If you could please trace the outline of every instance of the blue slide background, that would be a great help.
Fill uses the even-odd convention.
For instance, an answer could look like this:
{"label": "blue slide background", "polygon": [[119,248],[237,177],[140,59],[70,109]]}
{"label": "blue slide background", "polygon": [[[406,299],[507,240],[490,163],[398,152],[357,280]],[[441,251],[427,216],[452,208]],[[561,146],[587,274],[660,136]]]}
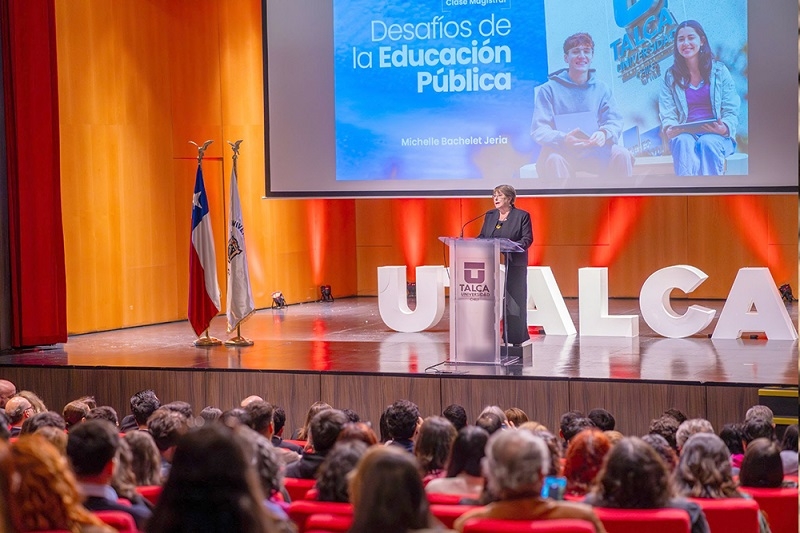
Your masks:
{"label": "blue slide background", "polygon": [[[547,69],[544,0],[507,0],[502,3],[473,4],[450,6],[447,0],[427,0],[388,2],[369,0],[334,0],[334,49],[336,152],[336,180],[407,180],[504,178],[503,159],[514,159],[514,165],[532,160],[536,148],[530,138],[530,119],[533,106],[533,88],[547,79]],[[509,72],[511,77],[511,90],[438,93],[428,86],[421,94],[417,90],[418,71],[436,72],[440,67],[380,67],[378,48],[389,45],[393,51],[406,43],[410,49],[471,47],[474,39],[480,47],[486,38],[477,33],[478,23],[492,17],[511,20],[510,35],[489,37],[491,46],[506,45],[511,48],[511,61],[503,64],[477,65],[482,73]],[[390,24],[430,22],[438,15],[442,22],[471,20],[473,36],[465,37],[372,42],[372,21],[377,20]],[[401,138],[424,138],[491,137],[504,136],[509,140],[508,145],[401,146]],[[353,48],[372,54],[372,68],[354,68]],[[471,66],[444,66],[462,73]]]}

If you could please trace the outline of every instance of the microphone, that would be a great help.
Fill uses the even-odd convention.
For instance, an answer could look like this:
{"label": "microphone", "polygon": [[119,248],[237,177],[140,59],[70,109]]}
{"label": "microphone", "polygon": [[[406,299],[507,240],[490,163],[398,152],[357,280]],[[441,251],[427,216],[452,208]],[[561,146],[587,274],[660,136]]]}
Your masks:
{"label": "microphone", "polygon": [[466,226],[477,220],[494,211],[494,209],[492,209],[475,217],[471,219],[464,224],[462,225],[460,234],[459,238],[463,238],[464,232]]}

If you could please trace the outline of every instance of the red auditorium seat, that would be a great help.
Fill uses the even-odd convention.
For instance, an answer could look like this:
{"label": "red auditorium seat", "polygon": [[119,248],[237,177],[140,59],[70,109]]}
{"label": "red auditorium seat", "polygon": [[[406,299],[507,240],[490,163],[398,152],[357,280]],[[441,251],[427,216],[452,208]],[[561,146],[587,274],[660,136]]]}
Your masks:
{"label": "red auditorium seat", "polygon": [[734,531],[738,533],[759,533],[758,503],[754,500],[745,498],[726,498],[722,499],[692,498],[691,500],[700,505],[707,519],[711,531]]}
{"label": "red auditorium seat", "polygon": [[136,492],[153,505],[156,505],[163,489],[163,487],[158,485],[152,485],[148,486],[136,486]]}
{"label": "red auditorium seat", "polygon": [[582,520],[574,520],[568,519],[531,521],[527,520],[504,520],[481,518],[474,518],[467,521],[464,526],[464,533],[582,533],[596,533],[592,523]]}
{"label": "red auditorium seat", "polygon": [[303,500],[307,492],[313,488],[315,484],[315,479],[310,479],[284,478],[284,485],[289,495],[292,502]]}
{"label": "red auditorium seat", "polygon": [[317,514],[328,514],[349,516],[352,517],[353,511],[352,505],[348,503],[309,501],[300,500],[290,504],[288,510],[288,515],[298,527],[298,533],[304,533],[306,530],[306,523],[310,516]]}
{"label": "red auditorium seat", "polygon": [[430,504],[453,505],[458,505],[462,499],[467,498],[473,498],[473,495],[456,494],[434,493],[427,493],[426,495],[428,500]]}
{"label": "red auditorium seat", "polygon": [[798,519],[798,488],[760,488],[740,487],[741,491],[751,495],[767,518],[772,533],[797,533],[799,528]]}
{"label": "red auditorium seat", "polygon": [[348,531],[352,525],[353,521],[352,515],[316,514],[310,516],[306,522],[306,533],[344,533]]}
{"label": "red auditorium seat", "polygon": [[138,529],[133,518],[130,514],[120,511],[97,511],[92,513],[105,523],[122,533],[138,533]]}
{"label": "red auditorium seat", "polygon": [[679,509],[616,509],[595,507],[594,511],[603,524],[608,533],[690,533],[690,520],[687,512]]}
{"label": "red auditorium seat", "polygon": [[452,529],[455,520],[465,513],[481,506],[465,505],[455,505],[431,504],[430,507],[431,513],[446,527]]}

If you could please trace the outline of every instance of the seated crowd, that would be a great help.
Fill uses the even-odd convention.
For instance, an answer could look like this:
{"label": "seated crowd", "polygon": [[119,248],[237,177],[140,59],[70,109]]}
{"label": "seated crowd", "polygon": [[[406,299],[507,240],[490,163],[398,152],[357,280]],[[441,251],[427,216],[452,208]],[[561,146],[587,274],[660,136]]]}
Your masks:
{"label": "seated crowd", "polygon": [[[796,487],[798,464],[798,425],[789,426],[778,443],[771,409],[758,404],[747,410],[741,423],[726,424],[717,435],[710,422],[670,409],[652,421],[647,436],[627,436],[617,431],[614,416],[604,409],[565,412],[553,432],[517,408],[487,407],[471,425],[464,407],[450,404],[442,413],[424,417],[410,400],[397,400],[384,410],[376,432],[354,412],[318,402],[310,407],[305,423],[289,440],[284,438],[286,411],[258,396],[248,396],[234,409],[204,408],[196,417],[190,404],[178,401],[162,404],[153,390],[139,391],[130,398],[130,414],[120,420],[113,407],[98,405],[91,395],[69,402],[58,415],[31,391],[19,391],[10,381],[0,380],[0,531],[112,531],[97,513],[112,510],[129,515],[140,532],[210,531],[296,532],[286,478],[314,480],[306,499],[352,505],[350,532],[450,531],[434,515],[431,504],[445,501],[465,510],[451,522],[452,528],[461,532],[472,519],[538,520],[575,519],[588,523],[598,533],[606,530],[594,508],[629,509],[676,509],[686,513],[692,533],[711,531],[700,502],[706,499],[750,498],[746,489]],[[759,532],[770,532],[769,515],[759,512]],[[143,497],[145,488],[158,488],[157,497]]]}

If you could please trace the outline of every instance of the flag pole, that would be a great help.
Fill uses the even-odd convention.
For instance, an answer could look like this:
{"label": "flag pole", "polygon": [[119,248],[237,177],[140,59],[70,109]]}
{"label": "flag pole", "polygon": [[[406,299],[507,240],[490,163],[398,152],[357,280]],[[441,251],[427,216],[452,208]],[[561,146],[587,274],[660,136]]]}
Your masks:
{"label": "flag pole", "polygon": [[[224,344],[229,347],[242,347],[254,345],[254,341],[241,335],[240,327],[241,321],[236,324],[236,336],[227,340]],[[232,160],[233,162],[233,174],[238,176],[237,169],[238,171],[237,164],[239,153],[239,147],[243,140],[240,139],[235,142],[227,141],[231,147],[233,152]],[[230,256],[227,256],[228,260],[229,268],[226,269],[226,273],[229,278],[232,275],[230,265]],[[228,219],[228,226],[230,227],[233,221]],[[228,287],[230,292],[230,279],[228,279]],[[231,214],[229,211],[229,218],[231,218]],[[233,181],[230,186],[233,187]],[[230,294],[229,296],[229,303],[230,301]]]}
{"label": "flag pole", "polygon": [[[193,343],[195,347],[211,347],[220,345],[223,343],[219,339],[210,336],[208,327],[206,329],[203,336],[197,338]],[[192,141],[188,141],[197,147],[198,153],[197,159],[198,163],[198,167],[202,165],[202,160],[208,147],[213,141],[208,139],[202,146]]]}

